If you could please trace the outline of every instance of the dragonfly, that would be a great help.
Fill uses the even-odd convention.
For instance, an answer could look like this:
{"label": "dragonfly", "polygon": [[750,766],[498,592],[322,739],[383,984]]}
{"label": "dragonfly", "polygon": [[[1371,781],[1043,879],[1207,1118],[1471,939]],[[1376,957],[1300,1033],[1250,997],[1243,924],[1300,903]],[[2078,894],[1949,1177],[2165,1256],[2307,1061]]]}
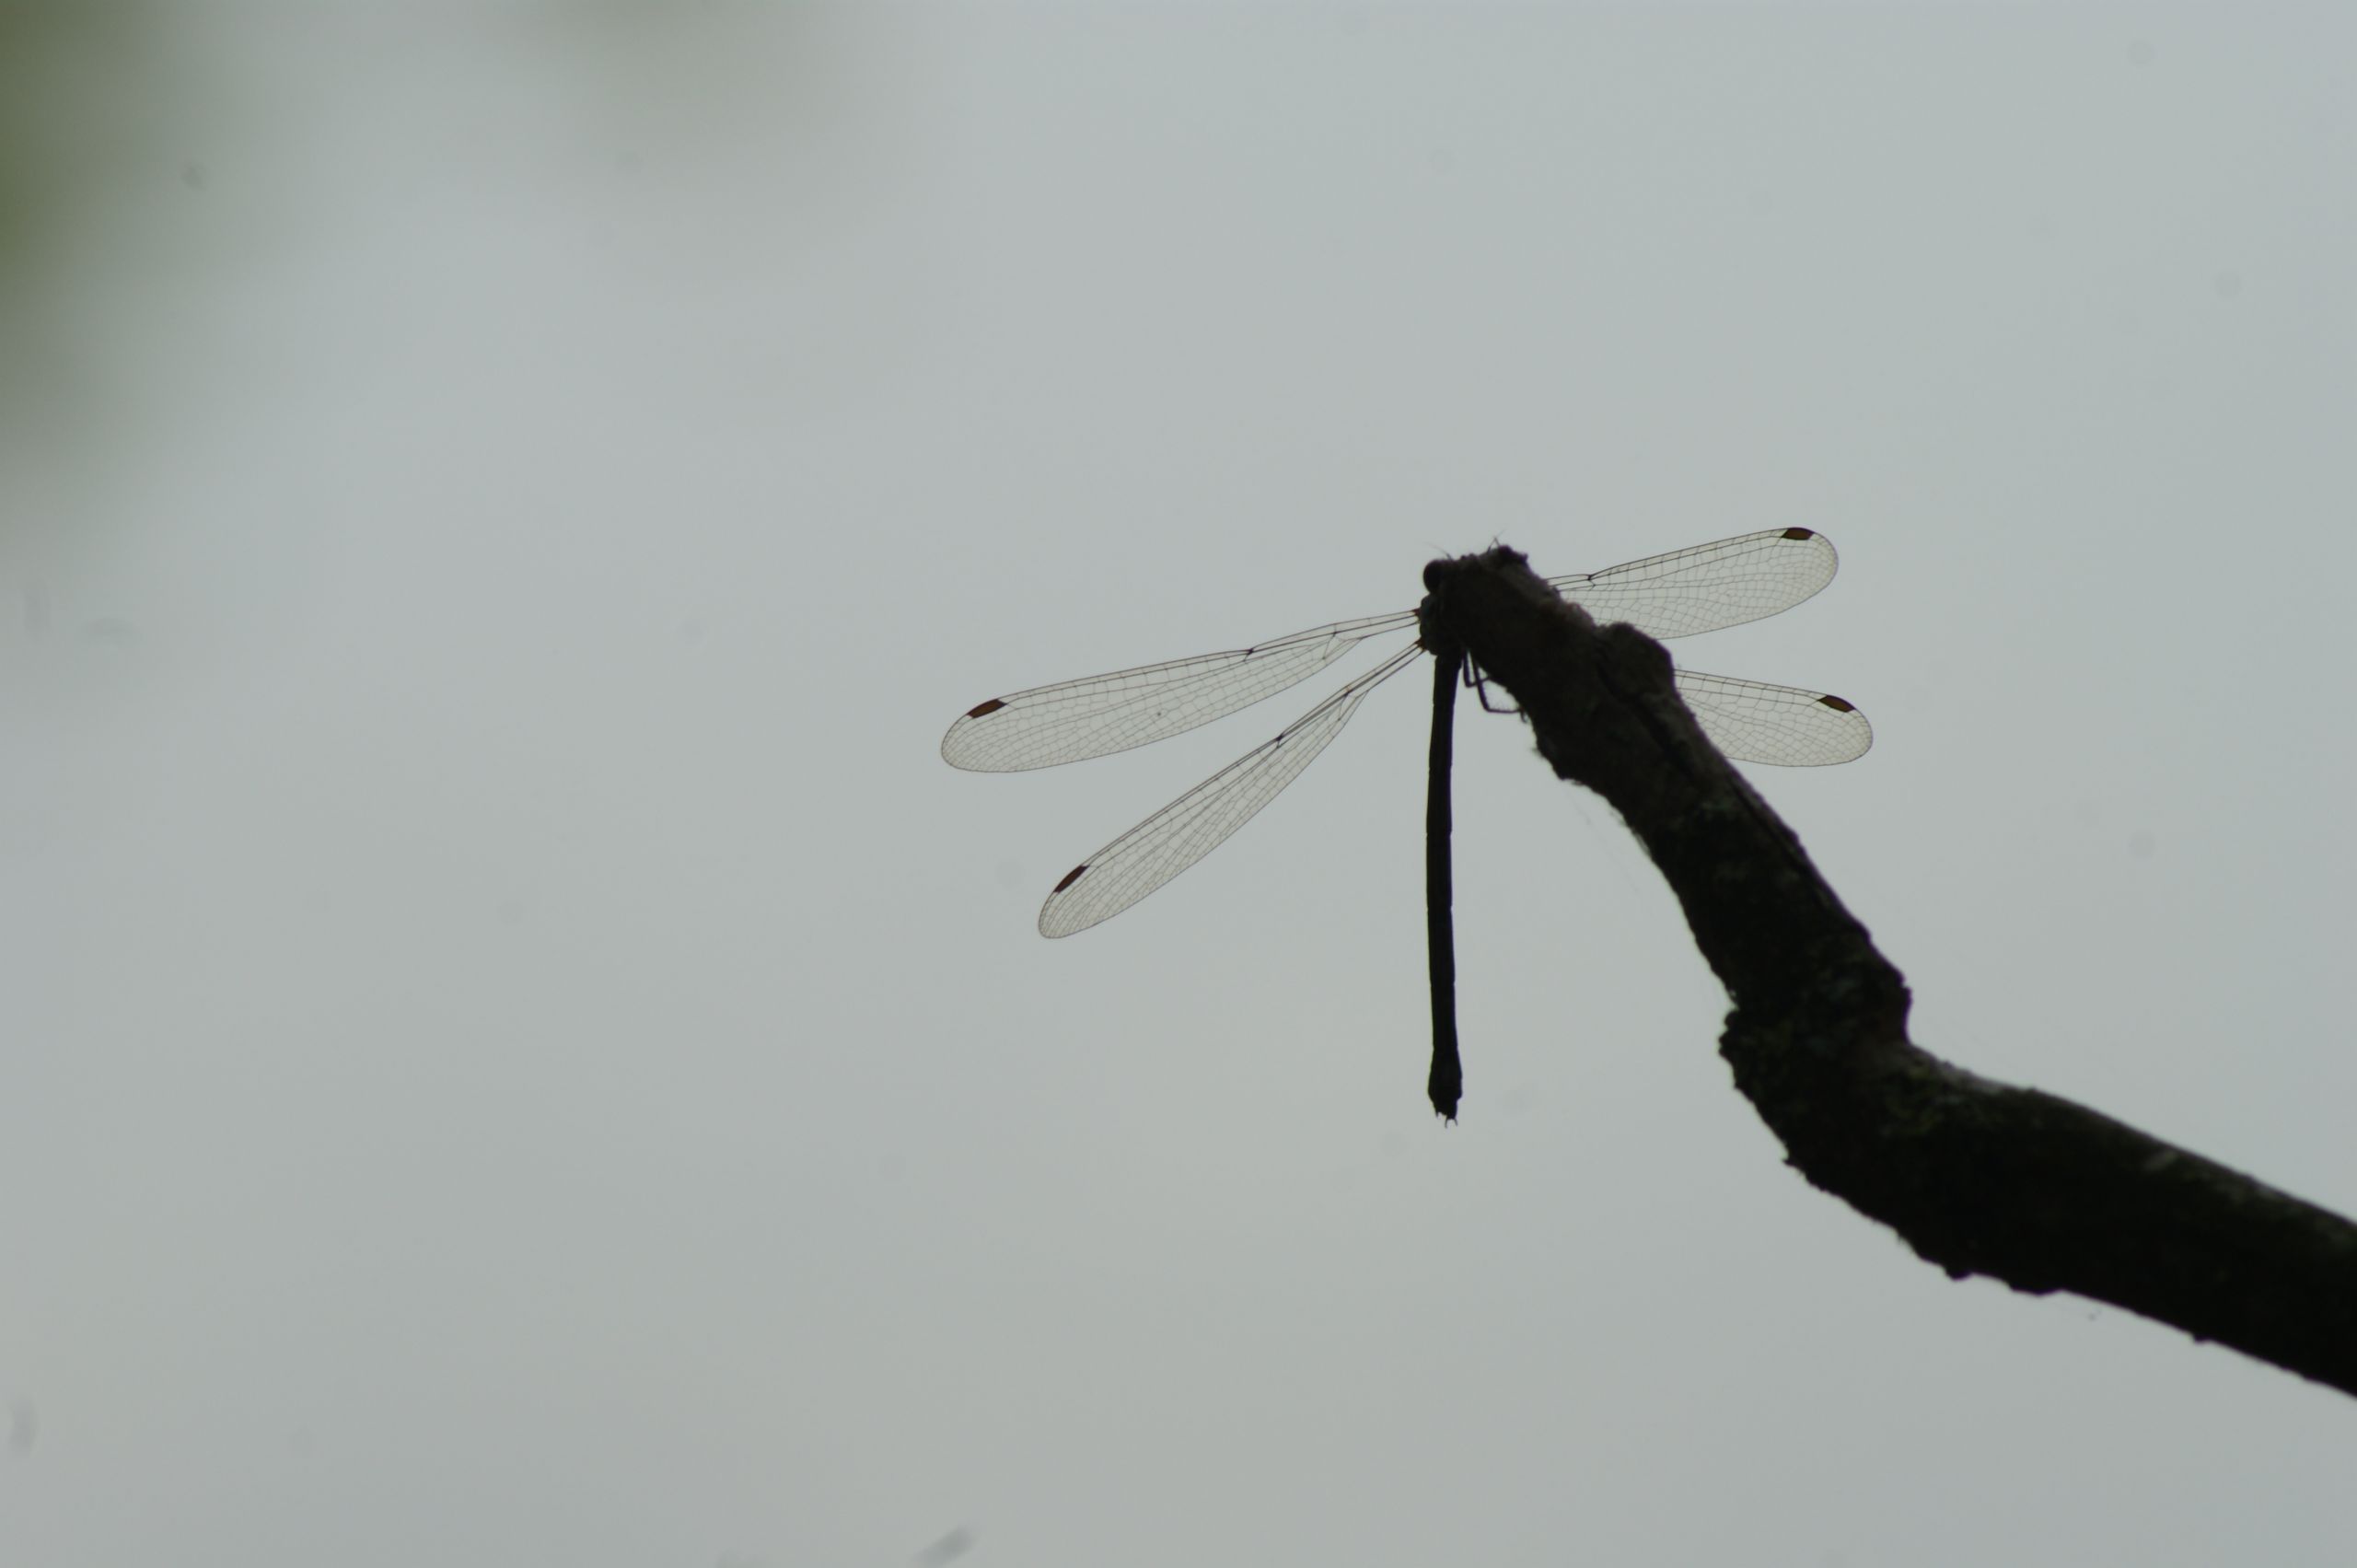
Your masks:
{"label": "dragonfly", "polygon": [[[1038,929],[1047,938],[1071,935],[1119,914],[1202,859],[1282,793],[1335,739],[1370,693],[1427,652],[1438,651],[1427,854],[1435,1050],[1427,1091],[1439,1113],[1453,1121],[1461,1086],[1455,1035],[1453,939],[1447,934],[1447,729],[1461,650],[1437,648],[1421,633],[1260,744],[1087,857],[1057,882],[1039,912]],[[1035,687],[980,703],[950,725],[940,749],[950,765],[973,772],[1028,771],[1109,755],[1187,732],[1293,688],[1366,643],[1419,627],[1417,610],[1342,621],[1239,648]],[[1826,535],[1797,527],[1761,530],[1591,572],[1547,578],[1550,587],[1601,623],[1624,622],[1659,640],[1683,637],[1765,619],[1806,600],[1832,581],[1839,557]],[[1872,726],[1852,703],[1829,693],[1679,668],[1673,673],[1678,690],[1707,737],[1730,759],[1787,766],[1835,765],[1862,756],[1872,745]]]}

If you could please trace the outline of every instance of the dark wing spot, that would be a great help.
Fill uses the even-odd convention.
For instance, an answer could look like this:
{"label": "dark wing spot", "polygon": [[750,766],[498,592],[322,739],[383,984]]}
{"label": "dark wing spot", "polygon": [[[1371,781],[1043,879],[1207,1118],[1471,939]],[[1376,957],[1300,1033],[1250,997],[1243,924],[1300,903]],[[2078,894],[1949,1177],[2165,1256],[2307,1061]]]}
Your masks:
{"label": "dark wing spot", "polygon": [[1052,893],[1061,893],[1072,886],[1089,867],[1085,864],[1075,867],[1060,880],[1052,890]]}
{"label": "dark wing spot", "polygon": [[1853,704],[1835,695],[1827,694],[1818,696],[1817,703],[1840,712],[1855,712]]}
{"label": "dark wing spot", "polygon": [[1002,700],[994,698],[983,703],[971,709],[966,716],[970,718],[976,718],[989,714],[1006,705]]}
{"label": "dark wing spot", "polygon": [[1788,540],[1800,540],[1816,537],[1814,530],[1800,527],[1792,527],[1784,530],[1782,537]]}

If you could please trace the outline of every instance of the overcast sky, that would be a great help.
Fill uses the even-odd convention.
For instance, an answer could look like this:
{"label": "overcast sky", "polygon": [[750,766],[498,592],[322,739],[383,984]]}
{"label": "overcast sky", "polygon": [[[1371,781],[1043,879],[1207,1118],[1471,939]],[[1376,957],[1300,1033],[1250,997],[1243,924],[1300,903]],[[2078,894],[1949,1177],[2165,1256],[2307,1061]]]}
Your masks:
{"label": "overcast sky", "polygon": [[1665,889],[1608,808],[1550,778],[1515,719],[1459,711],[1457,900],[1469,1097],[1454,1128],[1424,1104],[1421,678],[1387,686],[1293,789],[1205,863],[1103,928],[1048,943],[1032,920],[1057,876],[1361,668],[1162,746],[1030,775],[960,774],[935,754],[947,722],[988,695],[1413,605],[1424,560],[1505,540],[1560,575],[1767,527],[1826,531],[1841,575],[1794,612],[1675,646],[1681,663],[1842,693],[1874,719],[1875,749],[1843,768],[1750,773],[1914,987],[1916,1039],[1971,1070],[2071,1096],[2343,1213],[2354,1212],[2350,443],[2357,424],[2357,25],[2346,8],[772,7],[740,1],[662,7],[162,6],[57,28],[11,65],[17,169],[0,400],[8,1032],[0,1042],[0,1560],[13,1565],[935,1564],[2343,1564],[2357,1557],[2357,1409],[2344,1397],[2107,1307],[1951,1281],[1791,1172],[1714,1053],[1724,1002]]}

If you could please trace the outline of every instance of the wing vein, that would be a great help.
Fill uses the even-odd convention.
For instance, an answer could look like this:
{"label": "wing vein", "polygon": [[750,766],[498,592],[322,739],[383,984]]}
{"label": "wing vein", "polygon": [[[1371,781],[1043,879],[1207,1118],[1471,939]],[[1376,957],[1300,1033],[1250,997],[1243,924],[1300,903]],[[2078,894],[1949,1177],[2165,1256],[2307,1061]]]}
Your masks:
{"label": "wing vein", "polygon": [[1552,577],[1547,580],[1567,599],[1583,607],[1600,622],[1626,622],[1656,638],[1670,639],[1724,628],[1774,615],[1806,599],[1832,581],[1839,559],[1827,537],[1803,528],[1764,530],[1631,562],[1596,573]]}
{"label": "wing vein", "polygon": [[1326,625],[1252,646],[1063,681],[987,701],[953,723],[941,743],[942,757],[953,765],[970,771],[1021,771],[1057,765],[1124,750],[1185,732],[1283,691],[1315,674],[1369,638],[1413,625],[1412,610]]}
{"label": "wing vein", "polygon": [[1823,766],[1849,761],[1864,754],[1872,746],[1873,733],[1865,715],[1843,699],[1811,691],[1699,672],[1680,668],[1674,671],[1677,687],[1710,739],[1731,760],[1786,766]]}
{"label": "wing vein", "polygon": [[1296,778],[1343,727],[1368,693],[1422,653],[1422,645],[1411,645],[1338,691],[1270,740],[1219,771],[1086,859],[1050,894],[1039,912],[1039,930],[1050,938],[1072,935],[1120,912],[1198,862],[1246,823]]}

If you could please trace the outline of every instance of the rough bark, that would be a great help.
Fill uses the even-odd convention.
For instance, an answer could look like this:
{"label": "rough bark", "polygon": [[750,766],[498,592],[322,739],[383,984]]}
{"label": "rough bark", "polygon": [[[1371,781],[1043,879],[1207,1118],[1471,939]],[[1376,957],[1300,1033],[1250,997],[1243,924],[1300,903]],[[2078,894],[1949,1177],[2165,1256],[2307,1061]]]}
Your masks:
{"label": "rough bark", "polygon": [[1424,616],[1516,700],[1555,772],[1604,796],[1635,832],[1679,900],[1700,948],[1734,1002],[1720,1045],[1736,1082],[1808,1181],[1894,1229],[1920,1255],[1956,1277],[1981,1274],[2032,1294],[2071,1291],[2184,1330],[2349,1393],[2357,1393],[2357,1226],[2338,1215],[2051,1094],[1986,1080],[1932,1056],[1907,1039],[1908,987],[1812,865],[1796,837],[1705,738],[1677,694],[1663,647],[1628,626],[1598,627],[1530,572],[1520,553],[1504,548],[1429,565]]}

